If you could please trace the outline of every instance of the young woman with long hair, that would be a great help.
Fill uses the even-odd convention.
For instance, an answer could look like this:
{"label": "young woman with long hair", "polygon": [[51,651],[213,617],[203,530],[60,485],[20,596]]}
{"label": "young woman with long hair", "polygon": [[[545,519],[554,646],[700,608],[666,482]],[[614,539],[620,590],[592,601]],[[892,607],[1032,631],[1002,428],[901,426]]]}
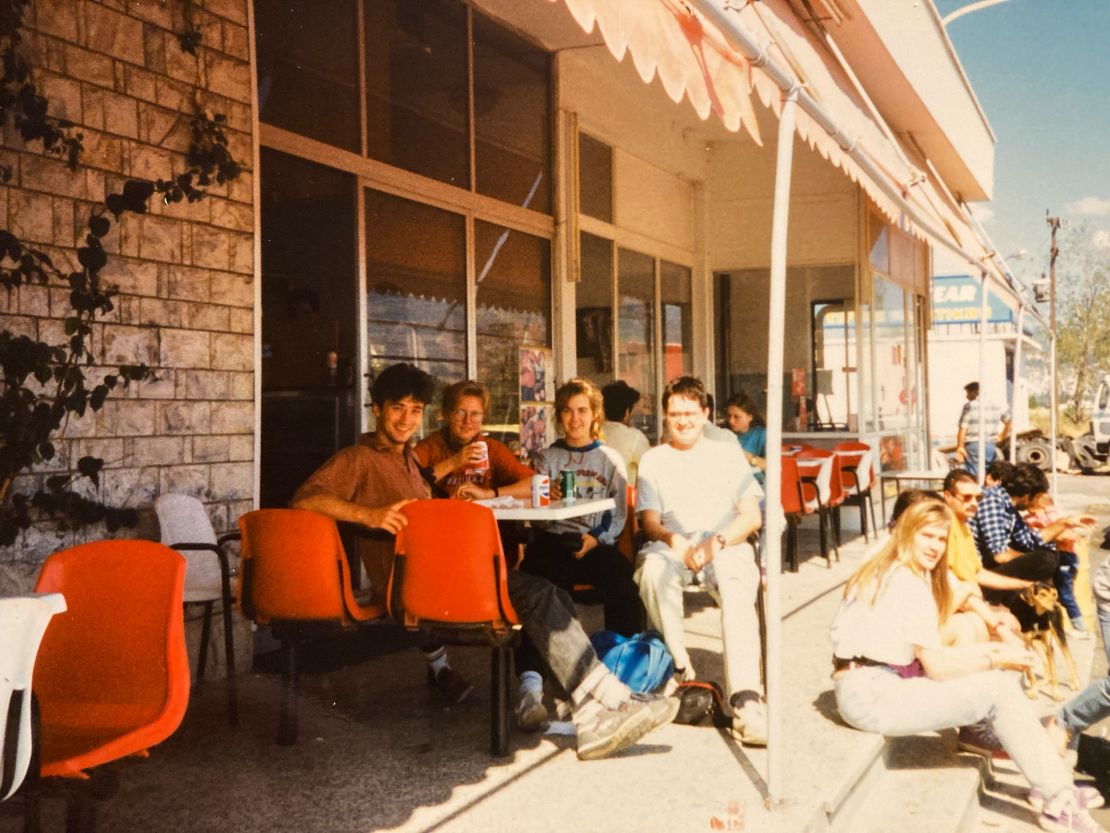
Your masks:
{"label": "young woman with long hair", "polygon": [[1086,810],[1101,804],[1101,796],[1089,788],[1075,788],[1071,774],[1022,690],[1016,670],[1027,668],[1034,658],[1026,649],[999,642],[944,645],[940,633],[954,609],[945,555],[951,511],[942,501],[927,498],[908,507],[896,523],[889,542],[851,577],[832,626],[835,692],[840,716],[854,728],[895,736],[966,726],[985,720],[1032,787],[1029,797],[1043,828],[1055,831],[1101,831]]}

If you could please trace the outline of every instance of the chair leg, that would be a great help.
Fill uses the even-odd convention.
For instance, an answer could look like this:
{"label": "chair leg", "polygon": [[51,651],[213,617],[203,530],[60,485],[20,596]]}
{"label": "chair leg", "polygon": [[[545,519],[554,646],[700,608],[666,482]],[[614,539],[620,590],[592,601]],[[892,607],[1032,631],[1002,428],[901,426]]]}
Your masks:
{"label": "chair leg", "polygon": [[509,668],[510,658],[508,648],[504,646],[494,646],[491,651],[491,737],[490,754],[497,757],[505,757],[508,753],[509,725]]}
{"label": "chair leg", "polygon": [[298,726],[298,674],[295,639],[282,637],[282,655],[283,691],[277,739],[278,745],[293,745],[297,742]]}
{"label": "chair leg", "polygon": [[865,538],[865,542],[869,542],[868,531],[868,526],[864,494],[858,491],[855,498],[857,500],[860,513],[860,518],[861,528]]}
{"label": "chair leg", "polygon": [[865,493],[870,513],[872,528],[877,538],[879,534],[879,527],[875,521],[873,495],[870,486]]}
{"label": "chair leg", "polygon": [[833,535],[833,548],[836,555],[836,561],[840,561],[839,547],[841,543],[841,521],[840,506],[838,505],[829,510],[831,518]]}
{"label": "chair leg", "polygon": [[206,666],[208,648],[211,635],[211,622],[213,607],[213,603],[211,600],[203,603],[204,611],[198,656],[196,680],[194,682],[194,687],[199,687],[203,679]]}
{"label": "chair leg", "polygon": [[797,525],[788,520],[786,529],[787,537],[787,565],[789,570],[795,573],[799,572],[798,556],[797,549]]}
{"label": "chair leg", "polygon": [[830,550],[828,544],[828,538],[829,532],[828,527],[829,523],[827,515],[829,511],[824,507],[819,507],[818,511],[819,523],[819,535],[821,554],[827,561],[827,565],[830,569],[832,565],[832,559]]}
{"label": "chair leg", "polygon": [[225,592],[223,609],[226,683],[228,700],[228,720],[230,725],[236,725],[238,721],[236,682],[235,655],[233,632],[232,609],[230,595]]}

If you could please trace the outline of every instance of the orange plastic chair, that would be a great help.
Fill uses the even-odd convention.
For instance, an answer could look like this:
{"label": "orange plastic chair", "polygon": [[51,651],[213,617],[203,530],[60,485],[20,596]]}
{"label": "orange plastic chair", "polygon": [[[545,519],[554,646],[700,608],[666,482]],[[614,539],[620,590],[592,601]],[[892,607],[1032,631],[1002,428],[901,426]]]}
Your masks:
{"label": "orange plastic chair", "polygon": [[281,745],[295,745],[297,737],[298,678],[297,650],[304,640],[370,621],[385,614],[381,606],[360,604],[354,597],[348,563],[335,521],[317,512],[293,509],[263,509],[250,512],[239,519],[242,536],[240,577],[237,593],[242,613],[259,625],[268,625],[282,646],[282,672],[285,691],[281,705],[277,741]]}
{"label": "orange plastic chair", "polygon": [[627,506],[626,521],[617,545],[622,553],[629,561],[634,563],[638,551],[639,531],[638,519],[635,511],[637,491],[635,485],[627,484],[626,494]]}
{"label": "orange plastic chair", "polygon": [[[77,546],[51,556],[43,565],[34,591],[41,593],[63,593],[68,610],[49,625],[36,660],[33,687],[41,712],[41,776],[88,779],[87,770],[129,755],[145,755],[148,749],[169,737],[180,725],[188,704],[190,683],[182,609],[186,562],[178,553],[156,542],[133,540],[109,540]],[[83,830],[95,822],[87,789],[70,792],[71,814],[76,812]]]}
{"label": "orange plastic chair", "polygon": [[[831,569],[833,551],[839,562],[840,525],[839,508],[844,499],[839,468],[839,459],[834,452],[825,449],[807,448],[795,455],[803,488],[802,493],[807,500],[815,500],[818,517],[821,552]],[[833,549],[828,548],[828,532],[831,525]]]}
{"label": "orange plastic chair", "polygon": [[841,459],[841,476],[846,502],[859,505],[861,528],[867,541],[868,535],[867,514],[865,510],[865,501],[870,512],[872,529],[878,534],[878,528],[875,522],[872,487],[874,481],[873,450],[870,446],[861,442],[846,441],[836,444],[834,450]]}
{"label": "orange plastic chair", "polygon": [[502,757],[508,753],[509,715],[510,650],[519,638],[519,622],[508,596],[506,565],[494,515],[489,508],[461,500],[420,500],[403,506],[408,522],[396,538],[396,553],[388,594],[390,614],[409,630],[420,631],[430,639],[444,644],[487,645],[491,648],[491,754]]}
{"label": "orange plastic chair", "polygon": [[803,485],[799,471],[798,461],[793,456],[783,455],[781,459],[781,477],[780,498],[787,525],[787,566],[793,573],[799,571],[798,541],[798,529],[804,517],[817,511],[815,502],[807,501],[803,493]]}

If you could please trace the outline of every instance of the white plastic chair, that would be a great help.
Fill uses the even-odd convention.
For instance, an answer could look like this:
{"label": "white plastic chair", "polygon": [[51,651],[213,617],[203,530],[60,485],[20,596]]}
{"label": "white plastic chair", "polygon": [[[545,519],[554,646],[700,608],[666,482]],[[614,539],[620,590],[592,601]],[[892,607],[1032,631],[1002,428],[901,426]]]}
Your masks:
{"label": "white plastic chair", "polygon": [[36,733],[32,721],[32,673],[40,644],[52,617],[66,610],[66,601],[60,593],[49,593],[0,598],[0,752],[0,801],[7,800],[19,789],[27,775],[33,757]]}
{"label": "white plastic chair", "polygon": [[160,526],[162,543],[178,551],[187,561],[184,595],[184,604],[199,603],[205,605],[196,676],[197,686],[203,678],[211,632],[211,621],[214,602],[222,600],[225,644],[229,723],[237,723],[237,701],[235,687],[235,658],[232,619],[231,570],[225,546],[229,541],[239,539],[239,532],[228,533],[217,538],[210,519],[202,503],[194,497],[178,494],[165,494],[156,499],[155,506]]}

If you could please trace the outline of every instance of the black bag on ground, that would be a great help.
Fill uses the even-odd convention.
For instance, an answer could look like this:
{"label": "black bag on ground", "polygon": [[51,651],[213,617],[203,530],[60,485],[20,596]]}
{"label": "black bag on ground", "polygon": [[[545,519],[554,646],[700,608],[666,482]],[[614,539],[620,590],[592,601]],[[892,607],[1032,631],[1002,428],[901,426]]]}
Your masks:
{"label": "black bag on ground", "polygon": [[679,709],[673,722],[682,725],[711,725],[717,728],[727,728],[732,722],[726,711],[722,690],[716,682],[710,681],[695,680],[679,683],[674,695],[680,700]]}

